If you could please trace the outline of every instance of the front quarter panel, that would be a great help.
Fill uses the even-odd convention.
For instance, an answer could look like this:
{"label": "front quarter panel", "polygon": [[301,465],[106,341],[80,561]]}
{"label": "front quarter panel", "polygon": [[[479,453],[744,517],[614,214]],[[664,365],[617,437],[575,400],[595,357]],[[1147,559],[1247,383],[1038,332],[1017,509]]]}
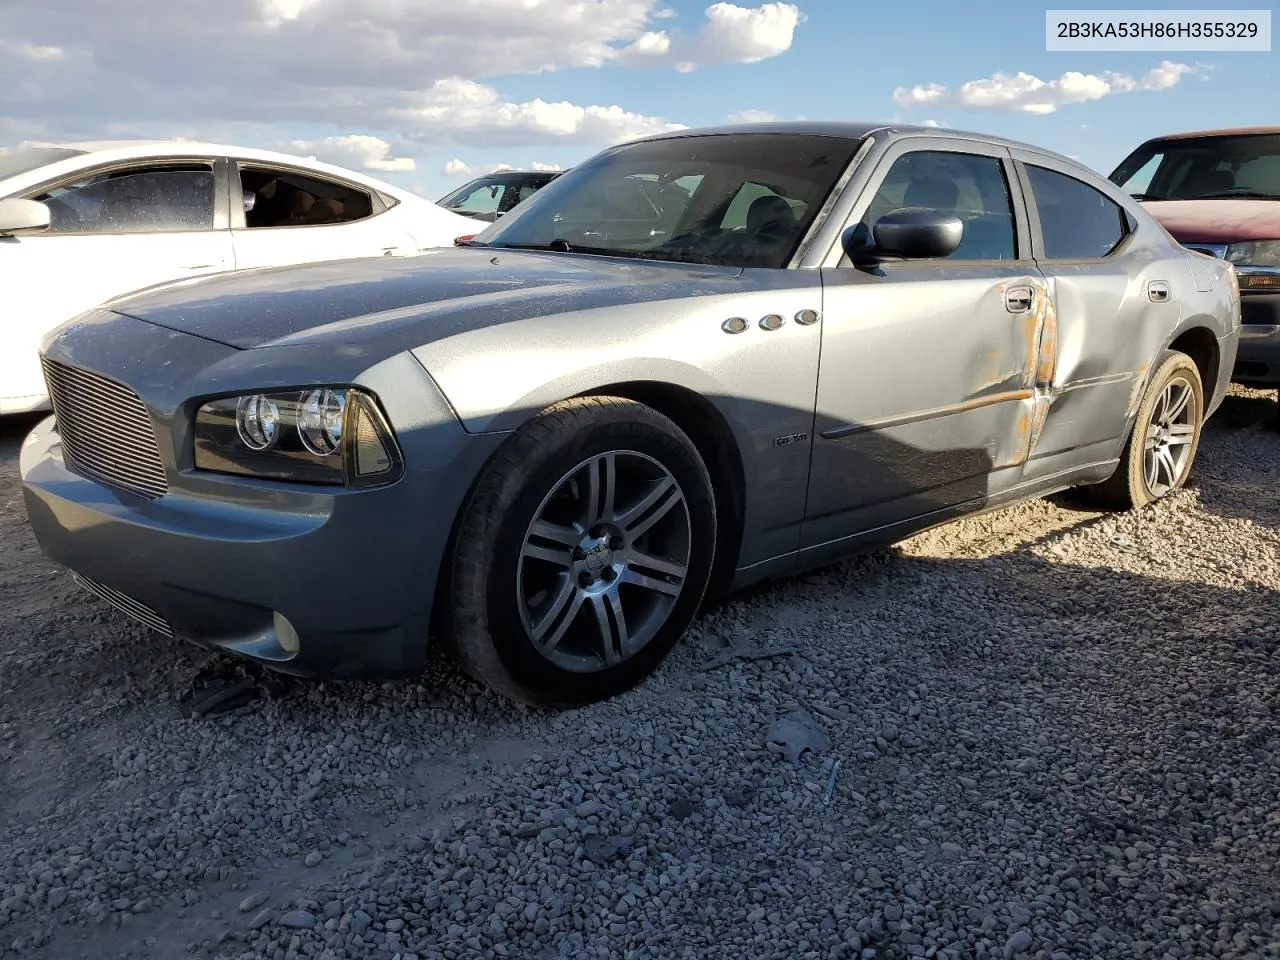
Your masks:
{"label": "front quarter panel", "polygon": [[[475,329],[424,345],[413,351],[441,388],[468,432],[512,431],[545,408],[570,396],[621,390],[619,385],[639,382],[664,384],[698,394],[715,405],[734,435],[746,475],[746,530],[759,533],[743,545],[741,565],[796,550],[808,468],[821,324],[801,325],[794,319],[801,310],[821,311],[821,285],[816,271],[744,270],[729,293],[701,294],[691,289],[688,297],[580,310]],[[737,316],[747,323],[742,333],[726,333],[721,324]],[[761,326],[761,319],[774,314],[783,319],[777,330]]]}

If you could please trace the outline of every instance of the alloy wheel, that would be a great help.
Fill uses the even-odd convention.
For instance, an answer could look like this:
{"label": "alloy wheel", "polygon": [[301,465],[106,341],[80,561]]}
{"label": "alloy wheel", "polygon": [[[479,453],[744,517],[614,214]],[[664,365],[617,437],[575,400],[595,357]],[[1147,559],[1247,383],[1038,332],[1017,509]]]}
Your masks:
{"label": "alloy wheel", "polygon": [[634,451],[611,451],[586,460],[565,474],[541,503],[523,539],[516,582],[521,620],[536,651],[558,667],[580,673],[604,670],[632,658],[651,641],[665,623],[683,591],[692,549],[692,526],[686,496],[672,473],[653,457]]}
{"label": "alloy wheel", "polygon": [[1185,378],[1175,377],[1166,384],[1153,409],[1147,428],[1144,444],[1144,478],[1148,489],[1153,497],[1161,497],[1176,487],[1183,478],[1189,466],[1192,446],[1195,439],[1198,413],[1194,388]]}

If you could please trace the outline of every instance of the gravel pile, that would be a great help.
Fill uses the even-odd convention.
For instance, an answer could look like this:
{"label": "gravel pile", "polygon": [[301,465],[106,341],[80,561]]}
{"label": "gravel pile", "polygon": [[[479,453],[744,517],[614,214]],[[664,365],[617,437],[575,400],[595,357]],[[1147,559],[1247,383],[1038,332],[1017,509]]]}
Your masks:
{"label": "gravel pile", "polygon": [[1280,432],[1270,430],[1274,404],[1239,390],[1204,437],[1195,487],[1138,515],[1098,515],[1063,499],[1033,503],[930,532],[891,550],[743,595],[708,615],[649,685],[617,700],[563,716],[516,709],[437,663],[424,683],[344,686],[289,683],[227,713],[192,717],[189,696],[201,669],[236,672],[227,661],[146,633],[78,591],[34,550],[16,482],[16,430],[0,458],[0,905],[0,957],[69,958],[563,958],[1235,958],[1280,958]]}

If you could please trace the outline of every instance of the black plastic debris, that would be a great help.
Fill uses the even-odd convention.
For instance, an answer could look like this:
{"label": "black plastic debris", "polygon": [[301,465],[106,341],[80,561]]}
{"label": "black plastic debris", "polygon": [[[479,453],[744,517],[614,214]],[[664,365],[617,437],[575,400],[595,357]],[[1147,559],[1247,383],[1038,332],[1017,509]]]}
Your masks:
{"label": "black plastic debris", "polygon": [[229,713],[262,699],[279,699],[287,693],[291,685],[290,679],[253,664],[243,663],[231,663],[215,660],[200,670],[189,688],[179,697],[179,702],[192,717],[204,717]]}

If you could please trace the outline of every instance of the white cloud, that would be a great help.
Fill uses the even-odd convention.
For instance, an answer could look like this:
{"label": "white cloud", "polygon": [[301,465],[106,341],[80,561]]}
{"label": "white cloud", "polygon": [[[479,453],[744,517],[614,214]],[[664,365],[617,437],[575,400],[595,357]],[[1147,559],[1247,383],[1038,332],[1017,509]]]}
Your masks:
{"label": "white cloud", "polygon": [[65,57],[65,52],[61,47],[50,45],[36,44],[21,40],[13,40],[0,37],[0,54],[11,55],[19,59],[34,63],[58,61]]}
{"label": "white cloud", "polygon": [[555,172],[564,169],[558,164],[550,164],[535,162],[531,166],[531,170],[539,172]]}
{"label": "white cloud", "polygon": [[731,114],[728,118],[729,123],[746,123],[769,122],[779,120],[778,116],[770,112],[756,109],[745,109]]}
{"label": "white cloud", "polygon": [[792,47],[795,30],[802,19],[799,7],[792,3],[770,2],[754,8],[743,7],[727,2],[717,2],[705,9],[705,21],[697,33],[691,36],[665,31],[646,31],[617,53],[617,59],[624,64],[635,66],[672,66],[679,71],[688,73],[700,65],[722,63],[754,63],[780,55]]}
{"label": "white cloud", "polygon": [[457,157],[446,162],[442,169],[443,176],[451,176],[468,175],[472,173],[472,168],[465,162]]}
{"label": "white cloud", "polygon": [[966,82],[954,91],[936,83],[897,88],[893,95],[895,102],[905,107],[944,103],[968,107],[1048,115],[1063,106],[1098,100],[1110,95],[1142,91],[1151,92],[1167,90],[1177,85],[1184,76],[1201,73],[1203,67],[1166,61],[1139,77],[1109,71],[1098,74],[1086,74],[1071,70],[1055,80],[1045,81],[1024,71],[1013,75],[998,73],[986,78]]}
{"label": "white cloud", "polygon": [[725,62],[754,63],[777,56],[790,48],[795,30],[800,21],[800,9],[792,3],[767,3],[756,9],[743,8],[730,3],[720,2],[706,8],[707,23],[697,37],[694,47],[698,54],[690,59],[702,62]]}
{"label": "white cloud", "polygon": [[388,109],[387,115],[406,136],[431,139],[440,138],[470,145],[514,145],[555,140],[580,143],[611,144],[662,132],[683,129],[685,125],[666,122],[661,118],[632,113],[619,106],[582,106],[567,102],[548,102],[540,99],[519,103],[503,101],[495,88],[459,77],[451,77],[440,81],[416,96],[414,104]]}
{"label": "white cloud", "polygon": [[918,106],[937,102],[946,98],[948,91],[946,87],[935,83],[931,83],[907,88],[896,88],[893,94],[894,101],[902,106]]}
{"label": "white cloud", "polygon": [[[499,146],[571,141],[603,145],[679,125],[616,105],[503,99],[491,85],[495,78],[568,69],[635,65],[684,70],[711,63],[755,63],[789,50],[801,14],[793,3],[712,3],[682,31],[680,17],[661,0],[230,0],[224,5],[131,0],[103,17],[101,0],[43,0],[39,3],[0,3],[0,129],[47,130],[52,140],[100,136],[108,123],[166,137],[180,130],[205,138],[211,129],[268,138],[282,123],[374,132],[418,142],[443,140]],[[381,170],[407,170],[401,158],[371,157]]]}
{"label": "white cloud", "polygon": [[315,156],[319,159],[352,168],[381,172],[413,172],[416,168],[416,161],[410,157],[391,157],[391,143],[378,137],[367,135],[346,135],[330,137],[315,141],[298,140],[290,141],[283,149],[287,152],[298,153]]}
{"label": "white cloud", "polygon": [[942,125],[939,121],[932,119],[927,119],[923,121],[923,126],[935,128],[941,127]]}

